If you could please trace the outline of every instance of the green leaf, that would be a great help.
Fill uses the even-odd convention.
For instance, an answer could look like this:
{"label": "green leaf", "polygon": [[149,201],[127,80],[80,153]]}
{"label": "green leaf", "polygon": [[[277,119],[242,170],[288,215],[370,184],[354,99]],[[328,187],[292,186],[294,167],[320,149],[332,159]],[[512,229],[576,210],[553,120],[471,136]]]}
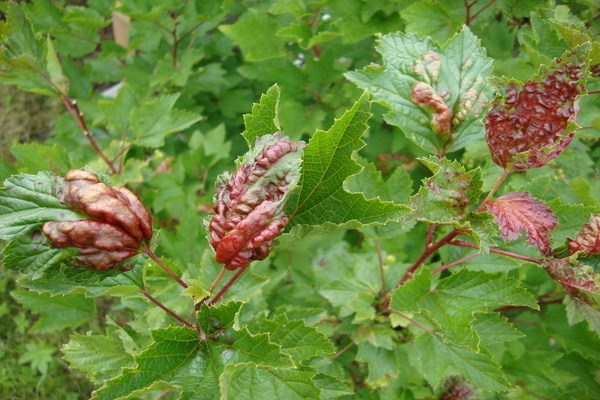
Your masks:
{"label": "green leaf", "polygon": [[406,8],[400,13],[406,24],[406,32],[412,32],[420,36],[430,36],[439,43],[443,43],[455,33],[461,26],[463,21],[450,14],[438,1],[430,1],[426,0],[417,2]]}
{"label": "green leaf", "polygon": [[[462,31],[441,47],[428,38],[419,38],[413,34],[402,34],[398,33],[385,35],[380,38],[377,50],[383,57],[384,66],[371,65],[362,70],[345,73],[346,77],[360,87],[372,93],[377,101],[388,107],[390,111],[385,116],[386,122],[401,128],[410,140],[428,152],[440,155],[463,148],[472,141],[483,137],[483,127],[482,116],[487,107],[491,93],[490,86],[486,79],[490,76],[492,68],[491,61],[486,55],[477,38],[465,27]],[[421,99],[415,96],[417,88],[430,90],[430,98]]]}
{"label": "green leaf", "polygon": [[555,339],[561,347],[562,347],[568,352],[576,352],[589,359],[600,360],[600,337],[589,329],[584,323],[578,323],[574,325],[569,325],[564,308],[554,307],[548,310],[543,326],[546,334]]}
{"label": "green leaf", "polygon": [[498,364],[494,362],[492,356],[486,351],[476,352],[465,348],[444,343],[437,334],[421,334],[414,342],[416,347],[420,354],[420,370],[428,381],[435,387],[439,385],[442,378],[454,375],[463,376],[483,390],[502,391],[510,389],[510,385],[504,376]]}
{"label": "green leaf", "polygon": [[185,129],[202,119],[202,117],[189,111],[173,109],[179,95],[175,94],[173,95],[167,95],[152,101],[146,102],[131,111],[130,118],[130,122],[131,130],[137,140],[136,144],[149,147],[161,147],[164,143],[164,138],[168,135]]}
{"label": "green leaf", "polygon": [[17,168],[20,172],[29,173],[36,173],[41,170],[50,170],[55,173],[65,173],[71,169],[71,165],[68,152],[65,148],[55,143],[51,146],[35,143],[22,143],[11,146],[11,152],[17,159]]}
{"label": "green leaf", "polygon": [[263,333],[268,334],[271,342],[280,346],[282,352],[291,356],[296,365],[300,365],[300,361],[314,357],[332,355],[335,353],[335,348],[327,338],[315,328],[306,326],[303,320],[289,320],[285,314],[279,314],[268,319],[263,316],[253,319],[247,328],[254,334]]}
{"label": "green leaf", "polygon": [[360,138],[367,127],[366,122],[370,116],[370,103],[366,94],[357,101],[352,109],[348,111],[327,131],[317,131],[304,151],[303,168],[300,184],[301,188],[288,206],[291,226],[305,225],[316,226],[327,224],[326,230],[356,227],[373,224],[382,224],[388,221],[398,219],[407,207],[388,202],[384,202],[378,199],[366,200],[362,194],[348,192],[343,188],[347,178],[359,172],[361,168],[352,158],[353,154],[365,145]]}
{"label": "green leaf", "polygon": [[67,209],[52,193],[52,186],[54,182],[55,175],[49,172],[41,172],[36,175],[23,174],[9,178],[4,183],[4,188],[0,188],[0,239],[9,240],[18,236],[29,234],[40,228],[43,223],[49,221],[64,221],[81,219],[79,215]]}
{"label": "green leaf", "polygon": [[313,379],[313,381],[318,388],[321,389],[321,399],[329,399],[347,395],[355,394],[351,386],[347,383],[343,382],[332,376],[327,374],[319,373]]}
{"label": "green leaf", "polygon": [[248,363],[240,363],[235,365],[228,365],[219,380],[222,400],[245,399],[251,400],[274,399],[321,399],[320,390],[312,380],[318,371],[311,369],[302,370],[274,368]]}
{"label": "green leaf", "polygon": [[237,22],[231,25],[222,25],[218,28],[241,48],[247,61],[260,61],[283,56],[283,47],[285,40],[276,36],[280,25],[265,12],[250,8]]}
{"label": "green leaf", "polygon": [[[251,335],[246,328],[234,329],[233,324],[242,303],[228,303],[210,307],[204,307],[200,309],[199,323],[207,339],[199,339],[197,330],[185,327],[172,327],[151,331],[153,342],[146,350],[135,357],[137,368],[125,369],[121,375],[107,382],[103,388],[97,391],[97,400],[114,400],[128,396],[133,392],[144,389],[160,382],[167,382],[180,387],[184,398],[191,399],[213,399],[219,396],[219,378],[228,365],[237,365],[247,363],[252,363],[263,367],[288,368],[292,366],[288,357],[281,354],[278,347],[270,342],[266,334]],[[261,382],[254,382],[252,386],[245,388],[251,393]]]}
{"label": "green leaf", "polygon": [[254,145],[255,139],[266,134],[273,134],[281,129],[278,120],[278,106],[280,95],[280,88],[275,84],[268,89],[266,93],[262,95],[259,103],[254,103],[251,114],[244,115],[245,130],[242,134],[250,148]]}
{"label": "green leaf", "polygon": [[116,96],[112,99],[103,99],[98,101],[98,106],[109,122],[117,128],[123,131],[128,131],[130,122],[129,118],[132,111],[137,105],[137,103],[134,92],[130,85],[123,83],[119,89]]}
{"label": "green leaf", "polygon": [[479,337],[480,339],[480,345],[484,348],[491,344],[498,343],[504,343],[521,338],[525,335],[515,328],[508,322],[506,318],[497,313],[488,313],[484,314],[476,314],[476,318],[473,324],[473,328]]}
{"label": "green leaf", "polygon": [[480,345],[480,339],[473,327],[476,313],[485,313],[493,306],[514,305],[530,307],[534,309],[539,309],[535,298],[524,289],[517,280],[507,277],[500,273],[492,274],[464,269],[454,273],[436,283],[432,283],[432,277],[427,267],[421,267],[421,271],[413,279],[394,291],[390,304],[390,308],[399,312],[418,312],[435,322],[441,329],[444,340],[450,343],[467,347],[474,350],[478,350]]}
{"label": "green leaf", "polygon": [[63,357],[69,363],[72,368],[76,368],[87,373],[87,377],[97,382],[106,380],[115,376],[119,375],[122,368],[131,368],[134,366],[133,357],[126,352],[123,343],[119,337],[115,335],[93,335],[89,331],[86,335],[76,334],[72,335],[69,342],[62,347]]}
{"label": "green leaf", "polygon": [[47,66],[48,75],[50,79],[62,93],[68,93],[69,88],[70,84],[69,80],[64,74],[59,60],[51,40],[48,35],[46,43],[47,63],[46,68]]}
{"label": "green leaf", "polygon": [[36,313],[40,313],[41,317],[30,330],[33,332],[52,332],[63,329],[68,327],[75,328],[93,319],[96,315],[94,301],[86,298],[80,295],[64,295],[52,296],[46,293],[37,293],[29,291],[16,291],[12,293],[14,298],[22,304]]}

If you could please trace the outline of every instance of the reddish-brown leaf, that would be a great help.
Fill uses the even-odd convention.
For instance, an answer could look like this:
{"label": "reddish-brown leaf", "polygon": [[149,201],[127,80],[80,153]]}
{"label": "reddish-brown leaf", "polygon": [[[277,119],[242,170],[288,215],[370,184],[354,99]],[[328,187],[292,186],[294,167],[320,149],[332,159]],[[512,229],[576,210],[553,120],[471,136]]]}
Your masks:
{"label": "reddish-brown leaf", "polygon": [[592,268],[579,262],[572,257],[552,260],[546,262],[542,265],[551,278],[562,285],[571,295],[575,297],[599,311],[600,309],[600,275],[594,273]]}
{"label": "reddish-brown leaf", "polygon": [[532,197],[527,191],[511,192],[494,200],[490,200],[486,202],[487,210],[496,217],[495,221],[500,228],[500,233],[503,239],[508,240],[514,240],[518,238],[523,231],[526,233],[529,243],[533,246],[537,247],[543,255],[549,255],[551,252],[551,238],[549,232],[555,228],[557,224],[557,218],[549,208],[541,201]]}
{"label": "reddish-brown leaf", "polygon": [[579,251],[583,251],[585,255],[591,255],[600,254],[600,214],[592,214],[589,221],[582,226],[575,239],[568,238],[568,247],[571,254]]}
{"label": "reddish-brown leaf", "polygon": [[494,162],[509,171],[521,171],[542,166],[559,155],[572,141],[573,132],[569,130],[569,122],[575,122],[579,109],[577,102],[580,95],[585,92],[585,83],[587,76],[587,47],[573,50],[554,60],[548,67],[544,67],[538,74],[524,84],[516,81],[504,82],[485,120],[486,138]]}

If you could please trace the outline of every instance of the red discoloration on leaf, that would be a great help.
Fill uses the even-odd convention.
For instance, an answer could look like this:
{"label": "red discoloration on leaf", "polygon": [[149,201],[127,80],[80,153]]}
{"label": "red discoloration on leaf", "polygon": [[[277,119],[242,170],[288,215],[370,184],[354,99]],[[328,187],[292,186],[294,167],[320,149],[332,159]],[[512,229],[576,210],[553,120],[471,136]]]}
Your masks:
{"label": "red discoloration on leaf", "polygon": [[288,218],[282,215],[284,205],[281,200],[288,191],[292,176],[297,175],[298,171],[286,167],[286,156],[297,153],[306,145],[302,142],[295,142],[285,138],[282,132],[277,132],[273,137],[279,140],[274,144],[264,147],[251,163],[243,163],[234,174],[225,176],[226,182],[222,181],[217,184],[217,192],[213,208],[215,213],[209,224],[210,243],[216,252],[216,260],[230,270],[245,267],[253,260],[261,260],[267,257],[271,250],[273,240],[278,236],[288,223]]}
{"label": "red discoloration on leaf", "polygon": [[95,219],[83,219],[75,221],[47,222],[43,225],[43,232],[56,248],[76,247],[81,249],[74,265],[100,270],[119,268],[126,270],[131,267],[119,263],[137,254],[150,240],[152,236],[151,214],[132,191],[122,186],[111,187],[99,181],[98,177],[91,172],[83,170],[72,170],[64,177],[56,177],[53,192],[61,202],[73,210]]}
{"label": "red discoloration on leaf", "polygon": [[441,134],[449,136],[451,132],[451,125],[452,113],[448,106],[440,96],[435,91],[431,86],[423,82],[418,82],[413,86],[411,94],[411,100],[413,103],[426,108],[432,113],[431,120],[431,127],[435,133]]}
{"label": "red discoloration on leaf", "polygon": [[571,254],[579,251],[583,251],[585,255],[591,255],[600,254],[600,214],[592,214],[589,221],[582,226],[575,239],[568,239],[568,247]]}
{"label": "red discoloration on leaf", "polygon": [[592,268],[579,262],[571,257],[566,258],[551,260],[542,265],[551,278],[559,283],[573,296],[594,308],[600,311],[600,279],[599,275],[593,272]]}
{"label": "red discoloration on leaf", "polygon": [[513,82],[502,88],[500,93],[494,101],[486,119],[486,138],[494,162],[509,171],[522,171],[543,166],[556,157],[572,142],[573,133],[564,134],[569,122],[575,122],[579,109],[576,99],[585,92],[586,66],[586,52],[574,50],[557,59],[537,76],[525,83]]}
{"label": "red discoloration on leaf", "polygon": [[538,248],[543,255],[549,255],[551,251],[551,247],[549,231],[555,229],[557,224],[557,219],[549,207],[548,207],[541,201],[530,196],[529,192],[523,191],[518,192],[513,192],[494,200],[486,201],[487,210],[496,217],[495,221],[500,228],[500,233],[503,239],[508,240],[516,240],[524,230],[530,244]]}

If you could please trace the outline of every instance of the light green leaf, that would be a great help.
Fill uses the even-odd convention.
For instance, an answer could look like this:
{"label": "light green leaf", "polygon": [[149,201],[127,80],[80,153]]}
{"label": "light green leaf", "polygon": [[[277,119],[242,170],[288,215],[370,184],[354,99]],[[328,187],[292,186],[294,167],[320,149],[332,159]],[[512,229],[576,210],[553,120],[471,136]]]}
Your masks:
{"label": "light green leaf", "polygon": [[280,89],[276,84],[268,89],[266,93],[262,95],[259,103],[254,103],[252,109],[252,113],[244,115],[245,130],[242,134],[250,148],[254,145],[255,139],[266,134],[273,134],[281,129],[278,120],[278,106],[280,95]]}
{"label": "light green leaf", "polygon": [[263,316],[253,319],[247,328],[254,334],[263,333],[268,334],[271,342],[280,346],[282,352],[291,356],[293,361],[298,365],[304,360],[314,357],[332,355],[335,353],[335,348],[327,338],[315,328],[306,326],[303,320],[289,320],[285,314],[279,314],[268,319]]}
{"label": "light green leaf", "polygon": [[33,332],[51,332],[70,327],[75,328],[91,320],[95,317],[95,306],[93,300],[85,298],[79,295],[64,295],[52,296],[46,293],[37,293],[29,291],[16,291],[12,293],[14,298],[22,304],[36,313],[40,313],[41,317],[30,330]]}
{"label": "light green leaf", "polygon": [[433,1],[423,0],[415,3],[401,11],[401,15],[406,23],[406,32],[413,32],[420,36],[430,36],[439,43],[443,43],[457,31],[461,27],[463,20],[457,18],[442,6],[439,1]]}
{"label": "light green leaf", "polygon": [[477,352],[465,348],[444,343],[437,334],[421,334],[414,342],[416,347],[420,354],[420,370],[428,381],[435,387],[439,385],[442,378],[453,375],[463,376],[483,390],[502,391],[510,389],[510,385],[501,371],[499,365],[494,362],[492,356],[486,351]]}
{"label": "light green leaf", "polygon": [[321,390],[321,399],[330,399],[342,396],[351,395],[355,393],[352,388],[347,382],[343,382],[332,376],[327,374],[319,373],[313,379],[313,381],[317,387]]}
{"label": "light green leaf", "polygon": [[11,152],[17,159],[17,168],[20,172],[29,173],[36,173],[41,170],[50,170],[56,173],[65,173],[72,168],[67,150],[63,147],[55,143],[51,146],[38,143],[20,143],[11,146]]}
{"label": "light green leaf", "polygon": [[284,399],[297,400],[312,399],[316,400],[321,398],[319,389],[312,380],[318,371],[311,369],[302,370],[292,369],[271,368],[250,363],[242,363],[234,365],[228,365],[219,379],[222,400],[241,400]]}
{"label": "light green leaf", "polygon": [[564,308],[554,307],[547,311],[546,317],[544,323],[544,330],[548,336],[553,338],[568,352],[577,352],[586,358],[592,358],[600,361],[600,337],[589,329],[584,323],[578,323],[574,325],[569,325]]}
{"label": "light green leaf", "polygon": [[46,66],[48,73],[49,78],[60,91],[66,94],[68,92],[70,84],[69,80],[64,74],[59,60],[49,35],[46,42],[47,64]]}
{"label": "light green leaf", "polygon": [[491,344],[496,343],[503,343],[521,338],[525,335],[518,330],[517,330],[508,322],[506,318],[497,313],[488,313],[484,314],[476,314],[476,318],[473,324],[473,328],[479,337],[481,346],[486,347]]}
{"label": "light green leaf", "polygon": [[283,47],[285,40],[276,36],[279,26],[275,20],[269,17],[268,13],[250,8],[237,22],[231,25],[220,25],[219,29],[241,48],[247,61],[260,61],[283,56]]}
{"label": "light green leaf", "polygon": [[[388,107],[390,111],[384,116],[387,122],[401,128],[410,140],[428,152],[440,155],[460,149],[477,138],[482,138],[484,133],[482,117],[491,96],[491,89],[487,80],[492,70],[491,60],[487,57],[477,38],[465,27],[462,31],[441,47],[428,38],[419,38],[413,34],[406,35],[399,33],[385,35],[380,38],[377,51],[382,54],[384,66],[371,65],[362,70],[346,73],[346,77],[360,87],[372,93],[377,101]],[[412,92],[418,88],[422,94],[430,90],[431,99],[419,98]]]}
{"label": "light green leaf", "polygon": [[344,183],[348,177],[357,173],[362,169],[352,158],[353,154],[365,145],[360,138],[367,127],[366,122],[370,116],[370,103],[365,93],[356,103],[352,109],[348,111],[327,131],[317,131],[304,151],[303,168],[300,184],[301,188],[288,206],[291,226],[306,225],[310,226],[329,225],[324,229],[331,230],[356,227],[372,224],[383,224],[388,221],[398,219],[407,207],[388,202],[384,202],[377,199],[366,200],[362,194],[348,192],[344,190]]}
{"label": "light green leaf", "polygon": [[492,274],[464,269],[458,271],[436,283],[432,283],[432,277],[427,267],[421,267],[421,271],[411,280],[394,291],[390,304],[390,308],[399,312],[418,312],[434,321],[441,329],[444,340],[450,343],[467,347],[476,351],[479,349],[480,339],[473,327],[476,313],[485,313],[493,306],[514,305],[530,307],[534,309],[539,309],[535,298],[524,289],[517,280],[507,277],[500,273]]}
{"label": "light green leaf", "polygon": [[142,104],[138,107],[132,110],[130,116],[130,122],[131,130],[136,138],[139,145],[150,147],[161,147],[164,143],[164,138],[168,135],[185,129],[202,119],[202,117],[194,113],[188,111],[173,109],[179,95],[168,95]]}
{"label": "light green leaf", "polygon": [[92,335],[90,331],[86,335],[76,334],[72,335],[69,342],[62,347],[63,357],[69,363],[72,368],[76,368],[87,373],[87,377],[97,382],[111,378],[119,374],[122,368],[130,368],[134,366],[133,357],[126,352],[122,342],[117,336]]}

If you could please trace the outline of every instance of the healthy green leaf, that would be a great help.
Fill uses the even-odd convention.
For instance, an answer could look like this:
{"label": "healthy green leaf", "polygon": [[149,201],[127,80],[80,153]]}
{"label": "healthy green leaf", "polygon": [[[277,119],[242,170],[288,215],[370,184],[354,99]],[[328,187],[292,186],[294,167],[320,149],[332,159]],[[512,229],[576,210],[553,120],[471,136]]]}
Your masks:
{"label": "healthy green leaf", "polygon": [[268,89],[266,93],[262,95],[259,103],[254,103],[251,114],[244,115],[245,130],[242,134],[251,149],[254,145],[255,139],[266,134],[272,134],[280,130],[278,118],[278,107],[280,95],[280,89],[276,84]]}
{"label": "healthy green leaf", "polygon": [[11,153],[18,159],[17,168],[20,172],[29,173],[36,173],[41,170],[50,170],[55,173],[65,173],[71,169],[71,164],[67,150],[63,147],[55,143],[51,146],[35,143],[22,143],[11,146]]}
{"label": "healthy green leaf", "polygon": [[321,399],[320,390],[312,380],[318,371],[311,369],[302,370],[275,368],[249,363],[239,363],[235,365],[228,365],[219,380],[221,392],[221,399],[226,400],[240,399],[257,400],[272,398],[273,399],[280,398],[301,400],[306,399]]}
{"label": "healthy green leaf", "polygon": [[62,347],[63,357],[72,367],[86,372],[88,377],[96,382],[108,379],[118,375],[122,368],[130,368],[134,367],[133,357],[126,352],[122,342],[117,336],[93,335],[89,331],[86,335],[76,334],[72,335],[69,342]]}
{"label": "healthy green leaf", "polygon": [[355,227],[372,224],[380,224],[399,218],[406,207],[389,202],[383,202],[377,199],[368,200],[361,194],[347,192],[344,188],[344,183],[348,177],[358,173],[361,169],[351,156],[365,144],[360,138],[366,128],[366,122],[370,116],[370,103],[365,93],[354,107],[337,120],[329,131],[317,131],[304,151],[303,170],[300,184],[301,188],[288,206],[291,226],[307,225],[316,226],[327,224],[329,230]]}
{"label": "healthy green leaf", "polygon": [[502,273],[491,274],[463,269],[435,283],[432,282],[432,277],[427,267],[422,267],[420,272],[413,279],[394,291],[390,304],[390,308],[399,312],[418,312],[434,321],[442,330],[444,341],[478,351],[480,344],[480,339],[473,327],[476,313],[486,313],[491,306],[514,305],[530,307],[534,309],[539,309],[536,300],[515,279],[505,277]]}
{"label": "healthy green leaf", "polygon": [[385,35],[380,38],[377,50],[383,57],[384,66],[369,66],[360,71],[346,73],[346,77],[360,87],[372,93],[376,100],[391,110],[384,116],[388,123],[400,127],[410,140],[428,152],[440,155],[460,149],[483,135],[482,115],[487,106],[490,93],[490,86],[486,80],[491,74],[491,60],[487,57],[477,38],[465,27],[460,33],[455,36],[442,47],[433,42],[429,37],[419,38],[413,34],[402,34],[398,33]]}
{"label": "healthy green leaf", "polygon": [[89,321],[95,317],[95,306],[93,300],[85,298],[80,295],[62,295],[52,296],[47,293],[37,293],[29,291],[15,291],[12,294],[15,299],[33,311],[41,314],[41,317],[30,330],[33,332],[51,332],[63,329],[68,327],[75,328]]}
{"label": "healthy green leaf", "polygon": [[186,129],[203,118],[195,113],[183,110],[173,109],[179,95],[167,95],[152,101],[146,102],[135,108],[131,111],[130,118],[130,124],[131,130],[139,145],[150,147],[161,147],[164,143],[164,138],[168,135]]}
{"label": "healthy green leaf", "polygon": [[499,365],[495,363],[491,355],[485,350],[478,352],[462,347],[444,343],[437,334],[421,334],[415,341],[415,345],[420,354],[421,371],[428,381],[435,387],[439,385],[443,377],[458,375],[463,376],[483,390],[502,391],[510,389],[510,385],[501,371]]}

